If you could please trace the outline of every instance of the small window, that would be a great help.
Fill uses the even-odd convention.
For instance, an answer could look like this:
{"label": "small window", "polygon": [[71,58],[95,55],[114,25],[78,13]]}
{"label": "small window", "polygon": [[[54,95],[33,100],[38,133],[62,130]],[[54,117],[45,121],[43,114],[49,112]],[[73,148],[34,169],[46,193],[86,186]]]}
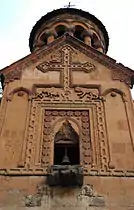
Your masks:
{"label": "small window", "polygon": [[92,47],[95,48],[95,44],[98,42],[98,38],[96,34],[94,33],[92,37],[91,44]]}
{"label": "small window", "polygon": [[64,25],[60,25],[56,27],[55,30],[58,36],[59,37],[63,35],[66,31],[66,27]]}
{"label": "small window", "polygon": [[81,26],[77,25],[76,27],[75,25],[75,30],[74,37],[75,37],[80,40],[83,41],[84,41],[82,34],[84,32],[84,28]]}
{"label": "small window", "polygon": [[71,124],[68,120],[65,120],[62,125],[58,132],[56,133],[54,141],[54,165],[78,165],[80,164],[79,153],[79,137],[77,133],[74,129]]}
{"label": "small window", "polygon": [[41,35],[40,39],[46,46],[47,42],[47,37],[45,33]]}

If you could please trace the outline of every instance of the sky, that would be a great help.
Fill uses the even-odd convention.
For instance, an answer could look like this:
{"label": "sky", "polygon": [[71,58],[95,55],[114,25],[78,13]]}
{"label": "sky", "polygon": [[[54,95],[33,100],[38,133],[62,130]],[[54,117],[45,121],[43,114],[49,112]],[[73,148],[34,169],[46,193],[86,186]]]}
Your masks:
{"label": "sky", "polygon": [[[47,13],[55,9],[62,8],[67,5],[68,5],[69,1],[65,0],[15,0],[0,0],[0,57],[0,69],[1,69],[22,58],[30,53],[29,48],[29,36],[32,28],[39,19]],[[96,16],[105,26],[108,32],[110,40],[109,41],[109,49],[107,55],[113,58],[124,65],[134,70],[134,52],[133,54],[134,46],[134,26],[133,22],[134,18],[134,0],[72,0],[71,3],[76,8],[84,10]],[[134,88],[132,91],[133,99],[134,97]]]}

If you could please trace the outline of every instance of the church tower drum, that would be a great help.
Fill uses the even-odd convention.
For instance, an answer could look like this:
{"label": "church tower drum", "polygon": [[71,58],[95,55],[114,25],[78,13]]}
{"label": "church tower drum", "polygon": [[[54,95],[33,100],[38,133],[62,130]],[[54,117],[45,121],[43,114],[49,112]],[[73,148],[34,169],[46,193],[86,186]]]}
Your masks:
{"label": "church tower drum", "polygon": [[[134,72],[106,55],[108,49],[109,41],[108,34],[103,24],[94,16],[82,10],[71,8],[61,8],[53,11],[45,15],[36,23],[31,32],[29,40],[29,45],[31,54],[11,65],[1,70],[1,79],[3,90],[3,94],[0,111],[0,178],[1,184],[0,189],[0,201],[7,209],[15,204],[18,209],[34,207],[40,209],[56,210],[59,209],[74,209],[87,210],[92,208],[97,210],[122,209],[127,209],[134,204],[132,198],[134,186],[132,180],[134,176],[134,164],[133,160],[134,156],[134,115],[133,104],[129,89],[132,88],[134,79]],[[5,198],[1,192],[4,188]]]}
{"label": "church tower drum", "polygon": [[47,14],[40,19],[35,25],[32,30],[30,35],[29,44],[31,52],[35,51],[36,50],[45,45],[47,45],[66,33],[67,33],[76,38],[80,40],[86,44],[92,47],[101,52],[106,53],[108,49],[109,40],[107,32],[103,24],[94,16],[84,11],[72,8],[63,8],[65,9],[61,9],[55,10]]}

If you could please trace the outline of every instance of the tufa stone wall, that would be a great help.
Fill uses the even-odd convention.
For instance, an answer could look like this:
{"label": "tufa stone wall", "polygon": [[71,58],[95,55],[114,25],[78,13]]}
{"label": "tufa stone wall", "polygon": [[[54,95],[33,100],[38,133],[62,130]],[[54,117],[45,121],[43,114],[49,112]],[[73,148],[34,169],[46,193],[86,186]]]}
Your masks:
{"label": "tufa stone wall", "polygon": [[10,177],[2,178],[1,176],[0,201],[0,209],[3,210],[9,210],[9,209],[13,210],[17,209],[21,210],[26,209],[36,209],[40,210],[44,209],[48,210],[57,209],[55,210],[62,209],[69,210],[69,209],[73,210],[77,209],[82,210],[115,210],[113,209],[122,210],[133,210],[134,206],[133,195],[134,191],[133,180],[132,178],[124,178],[110,177],[112,178],[106,177],[85,177],[84,184],[82,187],[71,188],[63,187],[64,188],[59,187],[51,188],[45,184],[45,180],[44,177],[14,177]]}
{"label": "tufa stone wall", "polygon": [[[133,196],[134,158],[134,124],[133,105],[129,89],[131,84],[130,77],[132,72],[124,67],[115,63],[113,60],[89,47],[81,44],[69,36],[65,36],[57,40],[49,46],[38,51],[17,62],[4,70],[5,78],[5,85],[0,112],[0,152],[1,156],[0,161],[0,209],[4,210],[9,209],[20,209],[73,210],[134,210]],[[48,187],[44,178],[48,175],[47,167],[54,164],[54,143],[55,135],[66,119],[79,136],[80,160],[80,164],[83,168],[84,178],[84,183],[82,187],[76,188]]]}

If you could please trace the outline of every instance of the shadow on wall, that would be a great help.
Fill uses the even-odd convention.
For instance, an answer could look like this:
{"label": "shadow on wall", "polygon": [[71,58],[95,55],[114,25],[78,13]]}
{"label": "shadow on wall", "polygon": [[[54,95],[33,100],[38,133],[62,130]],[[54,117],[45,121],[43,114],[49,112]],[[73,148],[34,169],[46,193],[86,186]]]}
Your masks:
{"label": "shadow on wall", "polygon": [[132,97],[134,101],[134,87],[131,91]]}

